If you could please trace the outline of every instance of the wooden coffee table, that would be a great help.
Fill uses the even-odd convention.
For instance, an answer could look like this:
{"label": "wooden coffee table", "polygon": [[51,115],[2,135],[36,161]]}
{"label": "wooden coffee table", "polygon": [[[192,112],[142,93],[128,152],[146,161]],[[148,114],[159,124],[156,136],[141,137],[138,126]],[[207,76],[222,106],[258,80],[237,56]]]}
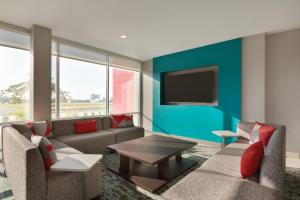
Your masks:
{"label": "wooden coffee table", "polygon": [[119,156],[119,164],[114,166],[110,166],[109,169],[137,185],[151,192],[153,192],[168,182],[184,172],[194,166],[197,162],[191,159],[186,158],[182,158],[181,154],[185,150],[195,146],[197,143],[174,138],[157,135],[153,135],[145,137],[121,143],[108,146],[109,149],[116,151]]}

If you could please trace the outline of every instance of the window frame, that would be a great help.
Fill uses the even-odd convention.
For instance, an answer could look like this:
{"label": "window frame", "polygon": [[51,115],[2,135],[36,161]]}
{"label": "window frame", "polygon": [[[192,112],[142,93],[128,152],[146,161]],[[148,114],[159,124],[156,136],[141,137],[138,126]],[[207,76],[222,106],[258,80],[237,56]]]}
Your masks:
{"label": "window frame", "polygon": [[[4,23],[0,23],[0,29],[8,32],[12,32],[13,33],[22,35],[30,37],[29,38],[29,44],[31,41],[30,31],[26,29],[21,28],[13,25],[11,25]],[[0,122],[0,125],[4,125],[14,123],[19,123],[23,122],[27,120],[31,120],[33,119],[33,115],[31,107],[32,107],[32,89],[33,88],[29,87],[29,97],[30,95],[29,102],[29,112],[28,114],[29,118],[21,121],[16,121]],[[30,44],[26,49],[26,47],[22,47],[19,45],[0,43],[0,46],[14,49],[31,52],[31,48]],[[31,85],[32,83],[31,76],[29,79],[29,84]],[[29,66],[29,71],[31,71],[31,66]]]}
{"label": "window frame", "polygon": [[[112,62],[112,56],[108,54],[101,51],[95,51],[104,55],[108,58],[106,63],[92,61],[88,59],[83,59],[60,55],[60,44],[68,45],[73,47],[76,48],[80,48],[84,50],[94,51],[92,49],[89,49],[84,46],[70,44],[57,38],[52,38],[52,42],[56,43],[55,47],[56,47],[55,51],[56,53],[51,52],[51,56],[56,56],[56,74],[55,76],[56,80],[55,89],[56,87],[55,104],[55,119],[51,119],[53,120],[68,119],[73,119],[78,117],[60,117],[60,62],[60,58],[65,58],[79,61],[84,62],[100,65],[105,65],[106,75],[106,94],[105,103],[106,107],[105,111],[105,115],[94,115],[97,116],[106,116],[110,115],[109,110],[110,110],[109,99],[110,88],[109,84],[110,80],[109,81],[110,73],[110,68],[124,69],[125,70],[137,72],[139,73],[138,98],[138,111],[133,112],[121,113],[113,113],[116,114],[127,114],[138,115],[138,125],[141,125],[142,120],[141,109],[141,104],[142,74],[140,70],[129,69],[128,67],[124,67],[117,65],[113,65]],[[85,118],[89,118],[93,116],[85,116],[87,117],[82,117]],[[51,112],[51,116],[52,118],[52,114]]]}
{"label": "window frame", "polygon": [[[31,38],[30,31],[27,29],[12,25],[1,22],[0,23],[0,29],[6,31],[11,32],[13,33],[22,35],[30,37],[29,38],[29,43],[31,43]],[[0,46],[4,46],[6,47],[18,49],[22,50],[26,50],[31,51],[31,45],[30,45],[26,48],[27,47],[22,47],[18,45],[8,44],[6,44],[0,43]]]}

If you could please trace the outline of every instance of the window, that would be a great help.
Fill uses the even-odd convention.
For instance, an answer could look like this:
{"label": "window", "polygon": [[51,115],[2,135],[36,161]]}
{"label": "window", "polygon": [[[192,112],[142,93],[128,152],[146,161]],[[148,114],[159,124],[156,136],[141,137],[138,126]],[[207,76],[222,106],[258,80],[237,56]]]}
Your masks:
{"label": "window", "polygon": [[60,112],[59,116],[62,118],[69,117],[78,117],[100,115],[106,115],[106,66],[97,64],[80,61],[66,58],[60,58]]}
{"label": "window", "polygon": [[[78,117],[93,116],[106,115],[107,111],[106,95],[107,91],[107,76],[108,56],[104,55],[100,53],[76,47],[55,41],[53,41],[52,44],[52,118],[65,118]],[[60,99],[57,99],[58,95]]]}
{"label": "window", "polygon": [[[133,114],[135,124],[139,124],[139,105],[140,73],[136,71],[118,68],[118,67],[109,66],[108,60],[108,56],[98,52],[68,45],[55,41],[52,45],[52,118],[65,118],[76,117],[95,116],[113,114],[126,113]],[[55,98],[59,95],[59,99]]]}
{"label": "window", "polygon": [[2,30],[0,28],[0,72],[1,76],[0,81],[0,123],[19,121],[22,121],[30,119],[30,57],[31,55],[29,49],[30,39],[29,35]]}

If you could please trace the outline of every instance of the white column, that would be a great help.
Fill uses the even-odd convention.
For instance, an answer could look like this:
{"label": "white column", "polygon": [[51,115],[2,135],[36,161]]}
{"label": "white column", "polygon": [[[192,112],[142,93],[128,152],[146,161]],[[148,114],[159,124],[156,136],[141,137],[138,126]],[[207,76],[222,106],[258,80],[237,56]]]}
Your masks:
{"label": "white column", "polygon": [[31,87],[32,103],[31,110],[31,114],[34,121],[41,120],[51,120],[51,43],[52,37],[51,30],[37,25],[33,25],[31,29],[31,52],[32,56],[31,71],[31,78],[32,82]]}

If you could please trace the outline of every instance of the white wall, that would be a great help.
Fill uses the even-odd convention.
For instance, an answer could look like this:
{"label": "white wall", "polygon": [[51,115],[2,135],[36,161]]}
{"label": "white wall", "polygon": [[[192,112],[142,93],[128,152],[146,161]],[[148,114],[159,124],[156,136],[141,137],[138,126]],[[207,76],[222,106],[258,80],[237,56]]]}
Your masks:
{"label": "white wall", "polygon": [[252,36],[243,38],[242,43],[243,47],[242,48],[242,84],[242,121],[256,121],[265,122],[265,75],[266,77],[265,70],[265,50],[265,34],[260,34]]}
{"label": "white wall", "polygon": [[142,121],[143,123],[143,127],[147,130],[152,131],[152,118],[153,98],[153,79],[152,77],[153,73],[152,60],[150,60],[142,63],[143,73],[142,71],[143,77],[143,95],[142,93],[143,101],[143,111],[142,113],[143,117]]}
{"label": "white wall", "polygon": [[287,133],[286,147],[288,152],[295,152],[300,153],[300,29],[288,31],[267,36],[266,41],[266,59],[267,63],[266,72],[266,118],[267,122],[286,125]]}

